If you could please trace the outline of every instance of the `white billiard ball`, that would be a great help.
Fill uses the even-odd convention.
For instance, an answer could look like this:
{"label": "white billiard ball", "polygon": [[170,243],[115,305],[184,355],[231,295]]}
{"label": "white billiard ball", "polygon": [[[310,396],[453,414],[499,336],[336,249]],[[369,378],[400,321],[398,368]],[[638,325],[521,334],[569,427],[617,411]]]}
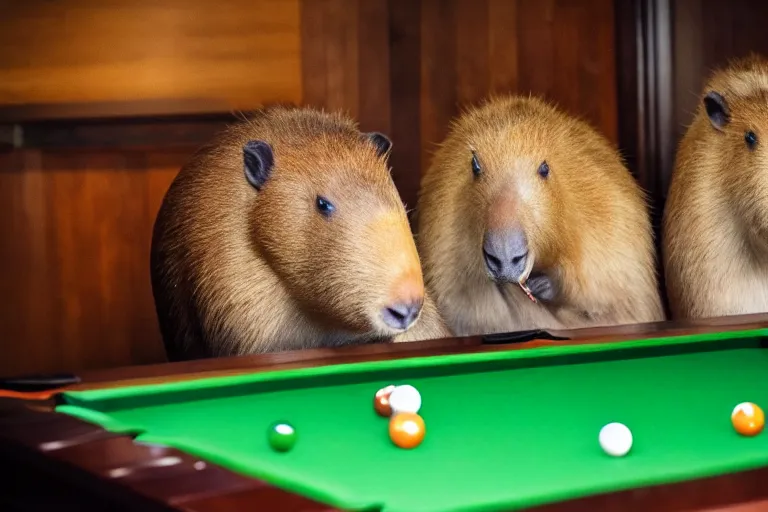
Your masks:
{"label": "white billiard ball", "polygon": [[631,449],[633,442],[633,437],[629,428],[622,424],[617,422],[606,424],[600,431],[599,436],[599,442],[602,449],[608,454],[615,457],[621,457],[627,454]]}
{"label": "white billiard ball", "polygon": [[399,385],[401,386],[396,386],[389,396],[389,403],[393,414],[405,412],[414,414],[419,412],[422,402],[420,394],[416,388],[410,385]]}

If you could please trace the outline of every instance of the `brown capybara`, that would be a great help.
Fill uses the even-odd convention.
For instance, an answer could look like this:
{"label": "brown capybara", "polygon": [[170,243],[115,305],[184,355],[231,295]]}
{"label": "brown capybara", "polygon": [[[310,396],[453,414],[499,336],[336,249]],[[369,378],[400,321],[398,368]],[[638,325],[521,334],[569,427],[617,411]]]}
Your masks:
{"label": "brown capybara", "polygon": [[[645,195],[623,163],[617,151],[589,125],[537,97],[500,96],[468,109],[455,120],[422,180],[419,196],[417,241],[428,288],[447,324],[459,336],[544,328],[570,328],[663,320],[664,314],[658,282],[653,235]],[[518,283],[527,285],[535,303]]]}
{"label": "brown capybara", "polygon": [[384,341],[409,341],[449,335],[432,302],[425,295],[422,270],[404,207],[391,178],[387,161],[392,142],[382,133],[361,133],[354,122],[342,115],[301,107],[279,106],[265,108],[246,121],[231,126],[184,165],[168,190],[155,223],[151,255],[151,275],[157,313],[169,360],[177,360]]}
{"label": "brown capybara", "polygon": [[690,319],[768,312],[768,148],[768,61],[755,54],[729,62],[710,76],[703,90],[696,114],[679,145],[664,213],[662,247],[667,293],[671,317]]}

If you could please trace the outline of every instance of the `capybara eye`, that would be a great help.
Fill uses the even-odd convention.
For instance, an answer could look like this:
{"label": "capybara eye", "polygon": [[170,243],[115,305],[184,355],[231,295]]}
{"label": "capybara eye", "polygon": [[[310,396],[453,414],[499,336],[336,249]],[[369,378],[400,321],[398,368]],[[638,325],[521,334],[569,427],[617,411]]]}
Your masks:
{"label": "capybara eye", "polygon": [[749,149],[754,149],[757,143],[757,138],[756,134],[752,131],[747,131],[745,134],[745,141]]}
{"label": "capybara eye", "polygon": [[472,159],[471,161],[472,171],[475,176],[479,176],[482,170],[476,155],[475,152],[472,152]]}
{"label": "capybara eye", "polygon": [[550,170],[548,163],[544,160],[540,165],[538,169],[538,173],[542,178],[546,178],[549,176]]}
{"label": "capybara eye", "polygon": [[316,202],[316,206],[319,212],[323,215],[327,217],[331,215],[335,210],[335,206],[329,201],[323,197],[317,195]]}

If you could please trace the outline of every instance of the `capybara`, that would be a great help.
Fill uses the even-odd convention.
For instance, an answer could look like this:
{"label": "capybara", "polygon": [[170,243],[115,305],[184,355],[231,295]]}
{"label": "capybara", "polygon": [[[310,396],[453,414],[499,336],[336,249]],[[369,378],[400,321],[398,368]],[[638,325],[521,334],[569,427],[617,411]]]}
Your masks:
{"label": "capybara", "polygon": [[650,217],[645,194],[625,166],[617,150],[590,125],[541,98],[511,95],[490,97],[480,105],[468,107],[452,124],[446,138],[435,152],[430,169],[423,176],[419,194],[417,239],[427,286],[448,326],[459,336],[544,328],[566,328],[659,321],[664,319]]}
{"label": "capybara", "polygon": [[164,198],[154,227],[151,255],[152,286],[160,327],[169,360],[176,360],[388,341],[409,341],[450,335],[425,292],[422,271],[404,206],[392,180],[388,166],[391,142],[384,134],[360,132],[355,122],[342,114],[305,107],[279,105],[265,108],[226,130],[198,151],[176,176]]}
{"label": "capybara", "polygon": [[665,276],[670,313],[673,318],[692,319],[764,312],[768,311],[768,153],[765,145],[768,140],[768,60],[753,54],[732,61],[714,72],[707,80],[693,120],[679,144],[664,213],[662,247]]}

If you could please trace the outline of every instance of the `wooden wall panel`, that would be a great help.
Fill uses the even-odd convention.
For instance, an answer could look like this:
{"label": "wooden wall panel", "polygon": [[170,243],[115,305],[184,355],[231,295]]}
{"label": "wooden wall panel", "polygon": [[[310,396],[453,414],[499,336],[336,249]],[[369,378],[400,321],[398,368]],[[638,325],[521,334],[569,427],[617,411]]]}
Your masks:
{"label": "wooden wall panel", "polygon": [[319,106],[332,110],[341,110],[358,120],[362,130],[375,130],[390,133],[390,108],[388,8],[386,0],[306,0],[302,2],[301,17],[302,59],[302,103]]}
{"label": "wooden wall panel", "polygon": [[4,339],[0,373],[91,368],[156,362],[164,359],[154,312],[148,270],[151,228],[162,197],[186,154],[126,152],[54,152],[20,151],[0,155],[0,204],[4,205],[0,231],[5,242],[0,253],[4,306],[0,311],[0,322]]}
{"label": "wooden wall panel", "polygon": [[416,197],[421,169],[420,164],[422,144],[420,129],[421,119],[420,115],[422,70],[422,50],[421,2],[409,0],[388,0],[389,14],[388,22],[389,44],[390,122],[390,136],[394,142],[390,160],[393,179],[411,216],[416,204]]}
{"label": "wooden wall panel", "polygon": [[48,0],[0,0],[0,104],[48,104],[154,100],[206,99],[219,101],[231,109],[250,109],[264,102],[286,100],[299,101],[301,96],[299,0],[160,0],[149,2],[129,0],[67,0],[52,2]]}

